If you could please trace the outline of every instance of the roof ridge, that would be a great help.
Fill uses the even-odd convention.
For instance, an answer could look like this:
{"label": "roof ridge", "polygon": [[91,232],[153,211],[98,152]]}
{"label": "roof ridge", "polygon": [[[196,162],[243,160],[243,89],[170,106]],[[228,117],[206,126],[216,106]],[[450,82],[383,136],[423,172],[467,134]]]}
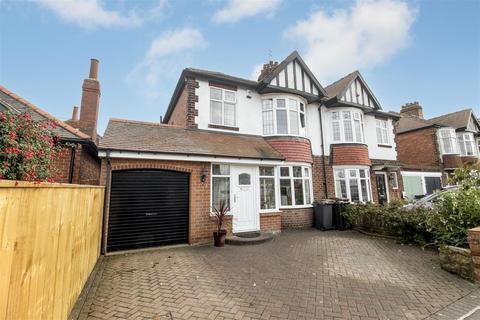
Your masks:
{"label": "roof ridge", "polygon": [[53,121],[66,130],[75,135],[81,138],[91,138],[90,136],[60,120],[38,107],[32,103],[19,96],[6,88],[0,84],[0,91],[1,91],[9,96],[32,109],[36,112],[52,121]]}
{"label": "roof ridge", "polygon": [[128,119],[116,118],[109,118],[109,121],[119,122],[126,123],[142,124],[147,125],[153,125],[162,127],[166,127],[179,128],[186,129],[180,125],[166,124],[158,122],[153,122],[137,120]]}
{"label": "roof ridge", "polygon": [[357,70],[355,70],[337,80],[326,86],[325,89],[327,89],[327,88],[332,86],[345,79],[351,75],[355,73],[359,73],[359,71]]}

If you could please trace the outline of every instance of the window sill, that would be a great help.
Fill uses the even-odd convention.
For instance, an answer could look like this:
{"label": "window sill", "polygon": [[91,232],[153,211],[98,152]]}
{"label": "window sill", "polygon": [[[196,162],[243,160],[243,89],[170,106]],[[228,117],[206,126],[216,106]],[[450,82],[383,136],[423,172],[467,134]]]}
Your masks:
{"label": "window sill", "polygon": [[210,124],[209,123],[208,128],[217,129],[227,130],[234,131],[239,131],[239,128],[237,127],[233,127],[221,125],[214,124]]}
{"label": "window sill", "polygon": [[393,148],[393,146],[391,145],[381,144],[377,144],[378,147],[383,148]]}
{"label": "window sill", "polygon": [[272,210],[262,210],[260,211],[260,215],[276,215],[281,214],[281,211],[276,209]]}
{"label": "window sill", "polygon": [[285,209],[296,209],[309,208],[313,208],[313,205],[299,205],[297,206],[282,206],[279,208],[280,210]]}

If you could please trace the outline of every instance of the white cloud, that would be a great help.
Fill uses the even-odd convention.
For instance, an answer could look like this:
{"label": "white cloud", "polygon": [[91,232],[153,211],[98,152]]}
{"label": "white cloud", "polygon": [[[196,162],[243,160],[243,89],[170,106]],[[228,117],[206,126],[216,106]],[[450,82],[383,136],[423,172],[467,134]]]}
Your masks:
{"label": "white cloud", "polygon": [[174,83],[176,78],[178,78],[180,71],[192,61],[192,53],[196,50],[204,48],[208,45],[202,34],[198,29],[186,27],[186,28],[169,31],[163,33],[153,40],[142,61],[127,75],[126,79],[127,83],[139,88],[149,99],[156,99],[162,94],[167,94],[163,91],[167,84]]}
{"label": "white cloud", "polygon": [[220,23],[233,23],[243,19],[244,18],[251,17],[263,13],[268,16],[272,16],[280,3],[280,0],[230,0],[226,6],[219,10],[215,12],[213,17],[213,21]]}
{"label": "white cloud", "polygon": [[320,10],[313,13],[308,19],[297,22],[295,26],[288,29],[285,34],[287,38],[294,39],[304,50],[304,57],[312,71],[322,83],[328,83],[356,69],[372,67],[387,60],[400,50],[408,46],[410,42],[410,30],[416,16],[416,11],[403,1],[397,0],[358,0],[350,9],[335,11],[332,15]]}
{"label": "white cloud", "polygon": [[159,0],[157,4],[147,10],[131,10],[124,14],[117,10],[106,9],[102,0],[37,0],[38,4],[54,13],[65,22],[75,24],[85,29],[94,29],[98,27],[110,28],[113,27],[138,27],[146,20],[158,18],[166,5],[166,0]]}

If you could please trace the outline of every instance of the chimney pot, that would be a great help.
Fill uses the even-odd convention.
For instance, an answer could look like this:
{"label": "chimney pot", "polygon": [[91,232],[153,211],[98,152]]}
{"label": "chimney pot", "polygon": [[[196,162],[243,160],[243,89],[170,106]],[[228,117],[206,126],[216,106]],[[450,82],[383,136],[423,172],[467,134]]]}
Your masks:
{"label": "chimney pot", "polygon": [[76,121],[80,120],[79,119],[79,112],[78,114],[79,109],[78,106],[74,106],[73,108],[71,120]]}
{"label": "chimney pot", "polygon": [[419,103],[418,101],[414,101],[414,102],[404,104],[406,105],[401,106],[400,114],[406,114],[412,116],[419,117],[417,118],[423,119],[423,109]]}
{"label": "chimney pot", "polygon": [[97,80],[98,78],[98,68],[99,60],[92,58],[91,60],[90,67],[89,78]]}

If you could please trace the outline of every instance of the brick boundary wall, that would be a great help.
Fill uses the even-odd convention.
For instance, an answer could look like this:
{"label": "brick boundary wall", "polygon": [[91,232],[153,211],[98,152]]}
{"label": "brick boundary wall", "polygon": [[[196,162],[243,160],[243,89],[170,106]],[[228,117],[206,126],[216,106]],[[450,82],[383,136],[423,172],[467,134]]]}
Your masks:
{"label": "brick boundary wall", "polygon": [[480,284],[480,226],[478,227],[468,230],[468,241],[474,266],[474,270],[475,278],[476,282]]}
{"label": "brick boundary wall", "polygon": [[313,226],[313,208],[312,207],[308,208],[299,208],[285,209],[281,209],[281,229],[300,229],[309,228]]}
{"label": "brick boundary wall", "polygon": [[280,232],[282,228],[282,214],[279,212],[276,212],[272,213],[260,213],[260,227],[261,231],[263,231]]}

